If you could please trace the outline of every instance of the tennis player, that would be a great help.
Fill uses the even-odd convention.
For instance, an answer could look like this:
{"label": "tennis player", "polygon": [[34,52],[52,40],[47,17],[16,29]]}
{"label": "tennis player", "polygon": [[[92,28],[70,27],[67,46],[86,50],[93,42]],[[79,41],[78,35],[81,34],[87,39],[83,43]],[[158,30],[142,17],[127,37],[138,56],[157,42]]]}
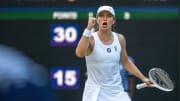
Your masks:
{"label": "tennis player", "polygon": [[[140,79],[149,86],[151,85],[151,81],[141,73],[137,67],[128,59],[128,56],[126,50],[126,43],[125,39],[123,35],[112,31],[112,27],[115,23],[115,13],[114,9],[110,6],[100,6],[97,11],[96,18],[90,17],[88,19],[88,23],[78,44],[76,48],[76,56],[82,58],[85,56],[86,63],[88,76],[87,81],[86,81],[82,100],[85,101],[131,101],[127,93],[123,90],[120,73],[120,64],[121,64],[131,73]],[[91,34],[91,30],[96,23],[97,23],[98,27],[97,31]]]}

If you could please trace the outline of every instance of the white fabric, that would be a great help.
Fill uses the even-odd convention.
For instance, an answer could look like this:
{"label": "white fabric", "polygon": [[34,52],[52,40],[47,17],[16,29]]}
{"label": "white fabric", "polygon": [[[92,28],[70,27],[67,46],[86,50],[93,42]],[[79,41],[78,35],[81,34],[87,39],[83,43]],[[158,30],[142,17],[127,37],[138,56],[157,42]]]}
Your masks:
{"label": "white fabric", "polygon": [[88,78],[86,82],[84,91],[83,96],[83,101],[130,101],[130,99],[128,95],[124,92],[121,81],[120,70],[120,59],[121,47],[117,36],[116,33],[113,32],[113,37],[114,39],[112,44],[110,45],[104,45],[100,40],[96,32],[91,34],[94,38],[95,43],[93,52],[88,56],[85,57],[86,59],[87,68]]}
{"label": "white fabric", "polygon": [[103,11],[108,11],[110,13],[115,17],[115,13],[114,9],[110,6],[100,6],[97,11],[96,18],[99,14],[100,13]]}
{"label": "white fabric", "polygon": [[84,36],[89,37],[91,36],[91,31],[87,29],[85,29],[83,33]]}

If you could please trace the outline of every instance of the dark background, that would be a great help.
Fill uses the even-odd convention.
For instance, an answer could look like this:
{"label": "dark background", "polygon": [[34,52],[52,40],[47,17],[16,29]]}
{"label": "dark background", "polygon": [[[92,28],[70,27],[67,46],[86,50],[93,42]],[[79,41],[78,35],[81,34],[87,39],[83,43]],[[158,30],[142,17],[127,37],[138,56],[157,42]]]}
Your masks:
{"label": "dark background", "polygon": [[98,0],[99,1],[93,0],[74,0],[74,2],[70,2],[67,0],[1,0],[1,4],[0,5],[3,7],[79,7],[77,6],[84,7],[99,7],[97,6],[106,4],[110,5],[113,5],[114,7],[125,6],[137,7],[142,6],[159,6],[163,7],[170,6],[178,6],[179,1],[177,0],[132,0],[134,1],[130,0]]}
{"label": "dark background", "polygon": [[[159,90],[155,88],[149,89],[150,88],[145,88],[141,90],[137,90],[134,88],[135,92],[134,94],[133,101],[179,101],[179,36],[179,19],[135,19],[133,20],[117,20],[116,27],[116,31],[121,33],[125,35],[127,42],[127,48],[128,54],[134,58],[136,64],[139,68],[146,76],[149,69],[153,67],[158,67],[162,68],[167,71],[173,78],[175,82],[175,90],[171,92],[164,92]],[[55,23],[76,23],[80,24],[81,33],[86,26],[87,20],[27,20],[0,20],[0,43],[17,49],[24,53],[35,61],[45,66],[49,71],[52,66],[75,66],[80,68],[80,88],[76,90],[64,90],[52,89],[49,82],[45,90],[40,90],[39,97],[44,97],[45,99],[41,101],[81,101],[84,84],[86,78],[85,74],[86,70],[85,63],[84,59],[80,59],[75,56],[75,46],[69,47],[54,47],[50,46],[50,26]],[[83,0],[78,0],[74,3],[70,3],[66,1],[59,0],[55,1],[39,1],[21,0],[13,1],[1,0],[0,6],[3,7],[74,7],[78,6],[87,7],[97,7],[101,4],[110,4],[115,7],[122,6],[140,7],[153,6],[158,7],[160,6],[165,7],[174,6],[178,6],[178,0],[163,0],[165,1],[149,0],[123,0],[118,5],[118,0],[104,2],[103,0],[99,1],[92,1],[95,3],[86,3],[89,2],[93,2],[88,0],[86,2]],[[3,94],[1,96],[2,101],[8,101],[6,97],[11,96],[16,93],[12,91],[9,95]],[[135,78],[135,84],[142,82],[139,79]],[[36,100],[37,97],[35,98],[30,101]],[[11,100],[15,97],[14,95]],[[28,98],[25,100],[28,101]]]}

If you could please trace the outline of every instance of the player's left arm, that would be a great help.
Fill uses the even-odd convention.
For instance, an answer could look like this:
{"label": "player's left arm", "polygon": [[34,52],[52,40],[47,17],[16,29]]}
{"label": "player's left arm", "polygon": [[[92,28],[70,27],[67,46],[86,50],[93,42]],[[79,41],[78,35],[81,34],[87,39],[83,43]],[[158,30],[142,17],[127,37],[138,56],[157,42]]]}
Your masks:
{"label": "player's left arm", "polygon": [[141,73],[134,63],[129,60],[128,57],[126,49],[126,42],[125,38],[122,34],[118,34],[119,41],[121,45],[121,51],[120,55],[121,59],[120,61],[127,71],[128,71],[143,81],[146,82],[147,78]]}

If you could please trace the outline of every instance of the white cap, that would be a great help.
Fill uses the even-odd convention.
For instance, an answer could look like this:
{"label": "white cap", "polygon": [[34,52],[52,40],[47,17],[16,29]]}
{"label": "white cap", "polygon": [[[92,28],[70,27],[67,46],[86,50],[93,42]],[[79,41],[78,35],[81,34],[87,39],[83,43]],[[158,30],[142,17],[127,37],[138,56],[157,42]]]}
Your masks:
{"label": "white cap", "polygon": [[103,11],[107,11],[113,15],[115,18],[115,13],[114,9],[110,6],[100,6],[97,11],[96,16],[96,18],[99,14],[100,13]]}

